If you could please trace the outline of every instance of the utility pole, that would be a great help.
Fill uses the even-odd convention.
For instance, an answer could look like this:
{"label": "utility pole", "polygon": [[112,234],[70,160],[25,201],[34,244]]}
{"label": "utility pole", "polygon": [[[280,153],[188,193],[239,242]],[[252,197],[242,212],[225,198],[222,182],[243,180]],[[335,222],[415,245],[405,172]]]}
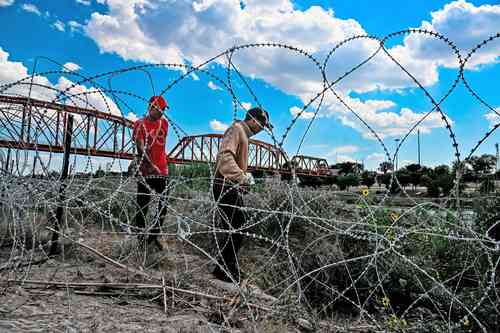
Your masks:
{"label": "utility pole", "polygon": [[499,170],[499,144],[497,143],[495,144],[496,152],[496,172],[500,171]]}
{"label": "utility pole", "polygon": [[398,143],[400,140],[401,139],[398,138],[394,139],[396,144],[395,153],[395,168],[394,172],[396,172],[398,168],[398,155],[397,157],[398,149]]}
{"label": "utility pole", "polygon": [[421,157],[420,140],[420,131],[418,128],[417,132],[418,148],[418,164],[421,165]]}

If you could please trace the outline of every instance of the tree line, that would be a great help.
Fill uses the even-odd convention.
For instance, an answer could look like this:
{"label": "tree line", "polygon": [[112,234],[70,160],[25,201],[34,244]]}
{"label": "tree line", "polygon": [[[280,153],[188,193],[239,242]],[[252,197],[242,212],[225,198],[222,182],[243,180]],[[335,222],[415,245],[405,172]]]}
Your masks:
{"label": "tree line", "polygon": [[[496,157],[489,154],[484,154],[480,156],[473,156],[459,163],[456,160],[451,167],[447,165],[440,165],[433,167],[429,167],[415,163],[407,165],[399,169],[394,171],[394,166],[391,162],[385,161],[381,163],[378,168],[379,172],[364,170],[362,165],[358,163],[348,162],[338,163],[330,166],[331,169],[338,171],[338,175],[330,182],[337,185],[341,190],[345,190],[353,186],[365,185],[369,188],[377,183],[391,189],[391,193],[397,193],[401,191],[399,184],[406,189],[409,185],[414,190],[418,187],[425,187],[428,195],[432,197],[447,196],[454,188],[457,177],[457,172],[460,172],[460,190],[464,189],[466,183],[474,183],[479,184],[479,191],[482,193],[490,193],[495,191],[494,180],[500,179],[500,172],[496,171]],[[398,183],[392,178],[397,178]]]}

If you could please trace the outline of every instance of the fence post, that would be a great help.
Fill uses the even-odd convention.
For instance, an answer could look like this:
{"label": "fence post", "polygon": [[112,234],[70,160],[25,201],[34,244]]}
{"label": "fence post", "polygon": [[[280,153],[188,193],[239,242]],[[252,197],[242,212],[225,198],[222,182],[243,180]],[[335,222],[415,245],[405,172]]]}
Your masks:
{"label": "fence post", "polygon": [[63,163],[60,178],[61,184],[59,189],[58,202],[53,228],[55,230],[52,235],[52,240],[49,255],[53,255],[57,253],[58,247],[58,243],[60,226],[62,221],[63,213],[63,203],[65,199],[65,190],[66,186],[65,181],[68,175],[69,167],[69,161],[71,146],[73,127],[73,116],[68,114],[64,135],[64,150]]}

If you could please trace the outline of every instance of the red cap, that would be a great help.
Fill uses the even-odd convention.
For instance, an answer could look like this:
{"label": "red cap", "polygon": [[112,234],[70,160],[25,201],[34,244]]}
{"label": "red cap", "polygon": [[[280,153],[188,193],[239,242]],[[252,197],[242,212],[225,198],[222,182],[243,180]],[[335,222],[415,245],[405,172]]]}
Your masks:
{"label": "red cap", "polygon": [[149,101],[150,105],[154,105],[158,107],[159,109],[163,111],[166,108],[168,108],[168,105],[165,99],[161,96],[152,96]]}

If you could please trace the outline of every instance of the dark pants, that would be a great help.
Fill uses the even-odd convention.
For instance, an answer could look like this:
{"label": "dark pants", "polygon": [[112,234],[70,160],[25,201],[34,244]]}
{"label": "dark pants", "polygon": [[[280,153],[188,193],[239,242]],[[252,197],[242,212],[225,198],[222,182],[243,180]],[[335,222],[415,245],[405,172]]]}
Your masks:
{"label": "dark pants", "polygon": [[[142,230],[140,232],[147,232],[150,234],[147,239],[149,243],[154,240],[160,232],[160,228],[162,224],[167,211],[167,195],[168,197],[167,180],[166,176],[159,178],[145,178],[145,184],[142,180],[138,182],[137,200],[138,210],[135,217],[135,225]],[[145,222],[150,202],[153,195],[148,187],[148,186],[155,192],[160,195],[159,206],[154,216],[153,225],[146,230],[146,224]],[[145,235],[140,235],[139,238],[144,239]]]}
{"label": "dark pants", "polygon": [[[245,213],[239,208],[244,206],[243,197],[241,193],[234,187],[230,184],[224,183],[223,179],[217,178],[214,181],[213,191],[214,197],[217,202],[221,221],[221,229],[227,230],[238,229],[245,224]],[[217,237],[217,243],[220,248],[220,252],[218,261],[221,266],[226,268],[235,280],[239,281],[239,269],[237,261],[237,255],[241,247],[243,236],[239,234],[226,233],[227,237]],[[213,274],[221,276],[225,275],[218,265]],[[225,238],[225,241],[220,241]]]}

